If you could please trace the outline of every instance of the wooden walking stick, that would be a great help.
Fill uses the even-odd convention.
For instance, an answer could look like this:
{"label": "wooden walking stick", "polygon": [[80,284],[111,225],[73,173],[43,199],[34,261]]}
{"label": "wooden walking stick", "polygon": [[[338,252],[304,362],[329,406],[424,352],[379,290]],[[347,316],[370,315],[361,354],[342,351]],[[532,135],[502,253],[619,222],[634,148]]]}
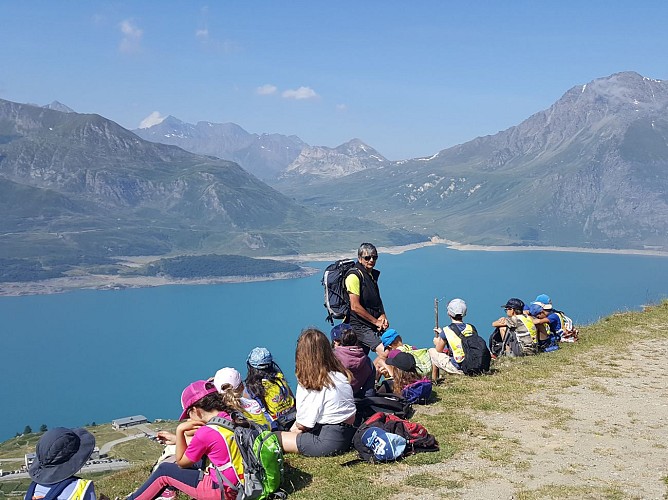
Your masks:
{"label": "wooden walking stick", "polygon": [[[435,328],[434,333],[435,339],[439,335],[438,331],[439,325],[439,312],[438,305],[439,307],[439,302],[438,298],[435,298],[434,301]],[[439,369],[436,364],[432,362],[432,379],[435,383],[438,379],[439,375]]]}

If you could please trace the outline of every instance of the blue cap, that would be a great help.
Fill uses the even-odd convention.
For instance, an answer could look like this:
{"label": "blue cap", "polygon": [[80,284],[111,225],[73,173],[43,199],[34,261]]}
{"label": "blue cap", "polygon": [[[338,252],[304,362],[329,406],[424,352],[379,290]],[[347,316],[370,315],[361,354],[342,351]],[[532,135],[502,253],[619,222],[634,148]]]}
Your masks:
{"label": "blue cap", "polygon": [[401,457],[406,447],[406,439],[396,434],[389,433],[378,427],[371,426],[363,433],[361,441],[366,447],[370,449],[376,459],[383,461],[390,461],[395,460]]}
{"label": "blue cap", "polygon": [[272,364],[273,360],[272,356],[268,349],[261,347],[256,347],[252,349],[248,356],[247,361],[252,367],[260,369],[269,367]]}
{"label": "blue cap", "polygon": [[388,329],[381,335],[380,339],[384,347],[389,347],[395,339],[399,336],[398,332],[394,329]]}
{"label": "blue cap", "polygon": [[547,294],[540,294],[536,297],[535,302],[538,302],[542,304],[551,304],[552,302],[550,298]]}
{"label": "blue cap", "polygon": [[349,324],[345,323],[341,323],[331,328],[330,336],[332,341],[338,341],[342,338],[343,333],[349,330],[352,330],[352,328]]}
{"label": "blue cap", "polygon": [[531,316],[535,316],[541,312],[543,311],[543,307],[541,303],[537,302],[534,302],[529,305],[529,309],[528,309]]}

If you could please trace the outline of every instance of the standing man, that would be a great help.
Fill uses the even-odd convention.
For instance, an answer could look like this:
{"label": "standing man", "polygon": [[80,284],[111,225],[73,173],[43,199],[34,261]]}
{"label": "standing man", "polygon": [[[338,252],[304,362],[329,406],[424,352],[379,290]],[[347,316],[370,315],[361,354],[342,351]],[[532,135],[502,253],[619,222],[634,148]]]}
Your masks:
{"label": "standing man", "polygon": [[358,250],[358,261],[345,279],[345,284],[350,300],[350,318],[349,322],[360,342],[366,350],[374,350],[380,359],[380,369],[385,368],[386,353],[379,335],[386,330],[389,326],[380,294],[377,282],[380,272],[374,268],[378,259],[378,253],[376,247],[370,243],[362,243]]}

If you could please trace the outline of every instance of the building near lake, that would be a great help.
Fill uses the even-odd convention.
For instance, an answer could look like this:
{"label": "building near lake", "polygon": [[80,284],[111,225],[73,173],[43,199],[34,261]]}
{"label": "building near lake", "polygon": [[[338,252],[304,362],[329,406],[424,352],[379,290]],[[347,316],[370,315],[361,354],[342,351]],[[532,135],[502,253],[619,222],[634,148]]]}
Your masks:
{"label": "building near lake", "polygon": [[148,419],[142,415],[134,415],[136,416],[125,417],[118,419],[112,420],[112,428],[118,430],[142,424],[148,423]]}

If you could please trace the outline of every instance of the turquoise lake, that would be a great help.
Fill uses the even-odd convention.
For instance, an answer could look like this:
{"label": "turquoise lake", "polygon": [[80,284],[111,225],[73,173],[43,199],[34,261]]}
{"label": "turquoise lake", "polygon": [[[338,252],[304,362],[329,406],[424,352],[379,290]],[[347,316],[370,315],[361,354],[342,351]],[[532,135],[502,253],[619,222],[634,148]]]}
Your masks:
{"label": "turquoise lake", "polygon": [[[111,291],[80,291],[62,294],[0,298],[0,332],[2,336],[1,393],[4,410],[0,416],[0,439],[6,439],[30,425],[35,431],[42,424],[49,426],[78,426],[138,414],[153,418],[177,418],[180,412],[180,392],[190,381],[210,376],[223,366],[236,366],[245,377],[245,356],[254,346],[267,346],[294,385],[294,345],[301,328],[313,325],[328,332],[319,273],[304,279],[216,285],[177,286]],[[491,331],[490,323],[502,315],[501,303],[514,296],[529,302],[539,293],[549,293],[556,307],[564,310],[579,324],[587,324],[616,311],[634,310],[668,297],[668,258],[628,255],[525,251],[500,252],[452,250],[438,245],[395,255],[381,254],[377,267],[381,272],[380,287],[390,322],[408,343],[420,347],[431,346],[434,322],[433,298],[441,300],[441,324],[445,318],[445,303],[456,296],[467,300],[469,312],[467,318],[485,338]],[[312,267],[324,268],[328,263],[311,263]]]}

